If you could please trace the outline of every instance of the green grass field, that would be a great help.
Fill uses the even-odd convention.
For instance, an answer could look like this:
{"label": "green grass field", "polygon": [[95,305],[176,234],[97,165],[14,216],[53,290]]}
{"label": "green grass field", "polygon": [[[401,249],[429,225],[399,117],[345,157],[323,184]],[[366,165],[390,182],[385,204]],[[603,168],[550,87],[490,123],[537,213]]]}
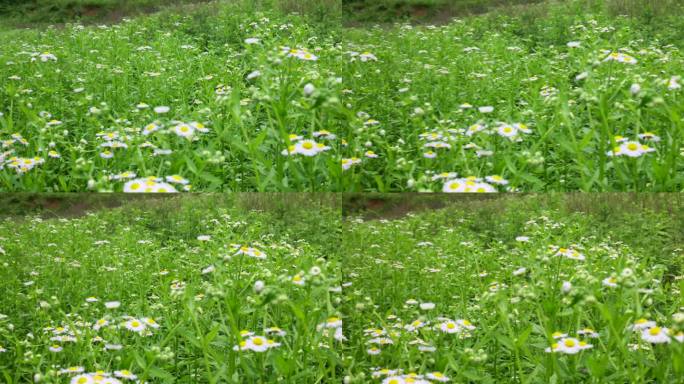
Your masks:
{"label": "green grass field", "polygon": [[394,384],[439,382],[474,383],[616,383],[680,382],[684,377],[684,302],[681,297],[683,272],[681,223],[684,207],[677,196],[575,195],[538,195],[479,201],[467,196],[439,211],[415,213],[401,219],[362,221],[354,214],[345,221],[343,233],[343,279],[345,286],[343,312],[349,340],[345,353],[349,382]]}
{"label": "green grass field", "polygon": [[42,199],[17,194],[13,202],[33,209],[0,211],[0,340],[0,377],[8,384],[33,382],[82,384],[105,383],[378,383],[387,384],[457,382],[483,383],[616,382],[679,382],[684,376],[684,303],[681,296],[684,262],[682,255],[684,203],[679,195],[579,194],[559,195],[373,195],[361,203],[359,195],[311,194],[190,194],[178,196],[53,196]]}
{"label": "green grass field", "polygon": [[67,191],[431,191],[680,191],[684,185],[682,75],[682,23],[674,15],[651,19],[612,16],[608,8],[576,1],[528,7],[510,15],[500,12],[458,20],[442,25],[341,28],[338,10],[323,1],[302,6],[295,3],[214,3],[196,6],[181,14],[171,10],[109,26],[78,26],[2,32],[0,104],[0,191]]}
{"label": "green grass field", "polygon": [[191,195],[125,203],[121,208],[97,210],[79,217],[46,219],[33,215],[23,217],[13,216],[0,222],[0,292],[0,380],[4,383],[118,383],[122,382],[175,383],[214,383],[339,382],[341,358],[336,351],[338,325],[336,303],[340,300],[339,261],[339,206],[334,196],[266,195]]}

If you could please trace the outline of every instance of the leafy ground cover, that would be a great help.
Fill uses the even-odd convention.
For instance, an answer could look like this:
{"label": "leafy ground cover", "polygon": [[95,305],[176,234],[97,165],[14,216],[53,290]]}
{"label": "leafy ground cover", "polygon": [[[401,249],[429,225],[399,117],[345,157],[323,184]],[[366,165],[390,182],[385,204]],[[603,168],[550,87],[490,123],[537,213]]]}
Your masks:
{"label": "leafy ground cover", "polygon": [[[157,196],[87,198],[77,211],[54,207],[74,204],[73,196],[53,196],[46,200],[26,199],[27,214],[2,210],[0,251],[0,331],[0,375],[6,383],[225,383],[324,383],[553,382],[677,382],[684,378],[683,355],[684,307],[682,300],[682,201],[679,195],[578,194],[566,195],[441,195],[399,195],[347,196],[342,212],[339,195],[265,194]],[[363,213],[363,205],[377,213]]]}
{"label": "leafy ground cover", "polygon": [[681,294],[683,269],[680,225],[684,211],[677,196],[660,206],[655,197],[601,196],[583,194],[578,196],[533,196],[488,200],[464,199],[442,210],[414,213],[397,220],[364,220],[353,214],[345,220],[343,238],[344,321],[349,340],[345,345],[346,367],[350,382],[407,383],[449,382],[515,383],[584,382],[679,382],[684,376],[684,305]]}
{"label": "leafy ground cover", "polygon": [[5,191],[236,191],[482,191],[677,191],[683,189],[681,31],[676,18],[663,18],[655,30],[637,18],[613,17],[601,8],[585,8],[578,2],[546,5],[531,13],[512,15],[496,13],[435,26],[340,28],[339,19],[315,13],[281,13],[286,8],[248,3],[209,3],[183,15],[171,12],[133,19],[113,26],[52,28],[2,33],[0,136],[2,140],[0,187]]}
{"label": "leafy ground cover", "polygon": [[73,218],[45,219],[33,215],[3,219],[0,248],[0,376],[5,383],[118,383],[123,382],[196,383],[338,382],[341,360],[336,350],[342,331],[336,304],[340,299],[339,263],[335,253],[338,249],[340,214],[334,197],[263,196],[190,196],[125,203],[121,208],[99,210]]}

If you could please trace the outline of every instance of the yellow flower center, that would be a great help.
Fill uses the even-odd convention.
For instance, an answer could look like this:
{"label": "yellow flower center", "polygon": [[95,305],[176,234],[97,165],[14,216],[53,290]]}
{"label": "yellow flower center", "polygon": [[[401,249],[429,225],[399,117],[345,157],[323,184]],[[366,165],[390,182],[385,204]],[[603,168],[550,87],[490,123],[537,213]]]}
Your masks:
{"label": "yellow flower center", "polygon": [[659,335],[661,332],[661,328],[656,326],[657,327],[654,327],[649,330],[649,334],[653,336]]}

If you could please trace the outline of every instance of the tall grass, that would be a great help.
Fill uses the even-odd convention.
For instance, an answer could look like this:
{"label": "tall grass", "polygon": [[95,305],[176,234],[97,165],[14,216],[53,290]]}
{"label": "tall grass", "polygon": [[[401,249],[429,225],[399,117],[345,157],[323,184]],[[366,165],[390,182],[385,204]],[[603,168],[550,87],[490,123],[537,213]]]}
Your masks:
{"label": "tall grass", "polygon": [[[537,383],[680,382],[684,375],[682,337],[681,289],[682,259],[677,257],[680,238],[672,237],[676,223],[683,213],[680,199],[677,216],[634,207],[649,198],[625,195],[611,203],[607,196],[580,195],[536,195],[480,201],[469,205],[452,202],[446,209],[419,213],[397,220],[368,221],[350,220],[344,223],[345,279],[351,288],[346,293],[344,310],[350,338],[345,354],[350,362],[346,371],[351,383],[368,383],[371,377],[400,382],[421,375],[434,375],[435,371],[455,382]],[[672,330],[670,344],[652,344],[631,326],[642,317]],[[578,201],[590,207],[601,200],[616,209],[612,212],[576,210]],[[587,344],[586,350],[563,353],[562,345],[577,345],[580,339]],[[569,247],[583,256],[573,260],[556,252]],[[594,329],[587,337],[584,327]],[[629,202],[620,210],[619,203]]]}
{"label": "tall grass", "polygon": [[[299,218],[296,222],[280,219],[277,214],[240,207],[241,195],[180,195],[162,200],[136,201],[116,209],[104,209],[77,218],[41,219],[32,215],[22,220],[9,219],[0,221],[0,292],[0,381],[10,384],[34,382],[52,383],[77,382],[77,375],[60,373],[65,367],[81,367],[85,372],[106,371],[111,375],[128,369],[143,382],[166,383],[227,383],[338,382],[340,359],[334,347],[337,342],[317,325],[338,314],[334,306],[339,299],[338,265],[335,253],[340,248],[331,238],[338,239],[339,214],[331,209],[317,209],[303,197],[288,197],[289,206],[280,208],[286,218]],[[284,331],[268,335],[273,344],[267,351],[236,350],[235,346],[251,337],[244,330],[264,337],[274,325]],[[132,319],[155,318],[143,332],[134,332],[125,326]],[[259,258],[237,253],[232,242],[259,249],[266,255]],[[303,209],[309,208],[316,220],[305,220]],[[121,308],[105,307],[107,301],[118,301]],[[108,323],[101,328],[93,327],[98,318]],[[302,277],[300,285],[292,283],[295,275]]]}

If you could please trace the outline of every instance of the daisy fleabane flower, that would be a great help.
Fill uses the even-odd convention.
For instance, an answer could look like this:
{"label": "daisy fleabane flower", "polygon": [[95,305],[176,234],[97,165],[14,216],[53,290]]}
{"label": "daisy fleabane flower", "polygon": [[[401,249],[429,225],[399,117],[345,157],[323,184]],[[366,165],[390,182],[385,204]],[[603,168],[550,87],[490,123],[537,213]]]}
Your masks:
{"label": "daisy fleabane flower", "polygon": [[124,323],[124,327],[129,330],[134,332],[139,333],[143,332],[146,328],[146,323],[140,320],[136,319],[130,319]]}
{"label": "daisy fleabane flower", "polygon": [[641,336],[644,341],[655,344],[668,343],[670,342],[670,338],[668,335],[669,331],[668,328],[656,326],[646,329],[641,330]]}
{"label": "daisy fleabane flower", "polygon": [[587,343],[571,337],[566,337],[559,340],[550,347],[546,348],[546,352],[555,353],[572,354],[576,354],[583,350],[589,349],[593,348],[593,345]]}

